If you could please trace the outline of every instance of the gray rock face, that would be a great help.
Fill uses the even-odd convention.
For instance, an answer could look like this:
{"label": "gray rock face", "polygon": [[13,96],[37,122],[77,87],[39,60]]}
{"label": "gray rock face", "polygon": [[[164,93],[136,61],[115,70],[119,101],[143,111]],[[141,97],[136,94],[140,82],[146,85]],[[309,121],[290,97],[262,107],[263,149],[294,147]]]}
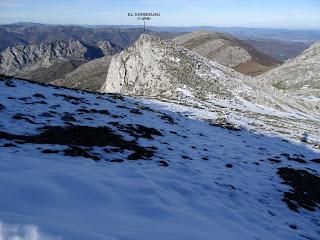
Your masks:
{"label": "gray rock face", "polygon": [[305,96],[310,97],[315,96],[320,97],[320,64],[319,66],[320,58],[320,42],[314,44],[297,57],[287,61],[282,65],[258,77],[257,76],[257,81],[260,81],[271,84],[275,87],[284,91],[289,94],[295,94],[301,96]]}
{"label": "gray rock face", "polygon": [[57,41],[50,43],[45,43],[38,45],[34,45],[10,47],[8,48],[0,54],[0,73],[8,75],[16,75],[22,77],[32,75],[32,71],[38,70],[40,68],[47,68],[55,64],[66,62],[71,60],[80,61],[86,61],[119,52],[122,49],[113,45],[108,42],[100,42],[96,45],[98,46],[85,44],[80,41]]}
{"label": "gray rock face", "polygon": [[279,62],[264,54],[254,49],[249,45],[244,42],[229,35],[221,33],[206,31],[197,31],[173,38],[173,42],[197,53],[211,60],[213,60],[225,66],[233,68],[240,72],[249,75],[256,75],[261,73],[278,64]]}
{"label": "gray rock face", "polygon": [[100,48],[102,51],[104,56],[110,56],[120,52],[123,50],[122,48],[109,42],[110,41],[99,41],[96,45],[96,47]]}

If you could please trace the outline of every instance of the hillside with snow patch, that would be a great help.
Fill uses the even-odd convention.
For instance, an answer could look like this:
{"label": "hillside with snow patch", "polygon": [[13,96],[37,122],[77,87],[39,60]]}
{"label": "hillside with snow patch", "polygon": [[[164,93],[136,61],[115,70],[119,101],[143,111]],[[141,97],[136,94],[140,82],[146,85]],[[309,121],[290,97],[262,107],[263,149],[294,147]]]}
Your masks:
{"label": "hillside with snow patch", "polygon": [[236,72],[231,69],[209,60],[170,41],[145,34],[131,47],[113,56],[105,83],[100,92],[111,92],[156,99],[176,104],[180,108],[184,106],[190,107],[190,111],[197,116],[202,112],[200,118],[211,121],[213,115],[215,120],[228,121],[245,128],[255,131],[262,131],[266,134],[273,134],[282,136],[295,141],[299,141],[307,134],[307,142],[320,149],[320,109],[317,101],[310,101],[293,96],[287,95],[267,82],[260,82],[255,79]]}
{"label": "hillside with snow patch", "polygon": [[[97,94],[38,84],[21,80],[2,77],[0,83],[0,191],[0,239],[91,239],[95,240],[116,239],[259,239],[318,239],[320,235],[319,151],[311,144],[294,142],[276,135],[267,135],[260,129],[251,130],[236,126],[230,121],[218,121],[214,112],[174,103],[121,96],[117,94]],[[211,117],[213,121],[203,120],[202,116]],[[186,95],[188,90],[182,89]]]}

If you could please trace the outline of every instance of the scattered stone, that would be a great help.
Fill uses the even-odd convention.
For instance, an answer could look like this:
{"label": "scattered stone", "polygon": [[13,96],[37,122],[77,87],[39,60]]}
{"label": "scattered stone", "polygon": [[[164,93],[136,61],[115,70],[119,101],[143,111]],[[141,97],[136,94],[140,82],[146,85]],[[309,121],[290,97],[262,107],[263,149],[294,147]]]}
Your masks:
{"label": "scattered stone", "polygon": [[305,160],[299,157],[289,157],[288,160],[293,161],[300,163],[304,163],[303,164],[307,163]]}
{"label": "scattered stone", "polygon": [[150,108],[151,107],[143,106],[139,106],[140,109],[146,111],[154,112],[156,111]]}
{"label": "scattered stone", "polygon": [[283,153],[279,155],[286,157],[288,160],[293,161],[300,163],[306,163],[308,162],[301,158],[305,156],[303,155],[301,155],[293,154],[292,158],[290,155],[291,154]]}
{"label": "scattered stone", "polygon": [[289,224],[289,227],[292,229],[296,230],[298,228],[297,225],[293,224]]}
{"label": "scattered stone", "polygon": [[111,117],[116,119],[119,118],[124,118],[124,116],[117,115],[113,114],[112,116],[111,114]]}
{"label": "scattered stone", "polygon": [[41,151],[42,153],[47,154],[55,154],[61,152],[59,150],[45,149]]}
{"label": "scattered stone", "polygon": [[29,105],[33,105],[38,104],[45,105],[48,103],[45,101],[37,101],[33,102],[28,102],[23,104]]}
{"label": "scattered stone", "polygon": [[119,100],[123,101],[124,99],[125,98],[121,95],[116,93],[111,93],[110,95],[113,99],[118,100]]}
{"label": "scattered stone", "polygon": [[170,165],[166,162],[168,161],[162,160],[159,161],[159,166],[166,167],[168,167]]}
{"label": "scattered stone", "polygon": [[97,156],[93,155],[89,153],[89,150],[82,148],[78,146],[71,146],[66,149],[64,149],[64,155],[67,156],[77,157],[79,156],[92,159],[95,161],[97,161],[101,159]]}
{"label": "scattered stone", "polygon": [[28,115],[28,116],[21,114],[17,114],[13,116],[12,119],[17,120],[24,120],[28,122],[28,123],[35,124],[39,124],[30,119],[31,118],[35,118],[32,116]]}
{"label": "scattered stone", "polygon": [[64,94],[56,94],[56,93],[52,95],[59,97],[63,97],[64,100],[70,102],[71,104],[78,105],[81,103],[88,103],[86,99],[85,98],[81,98],[77,97]]}
{"label": "scattered stone", "polygon": [[123,159],[114,159],[109,162],[116,163],[120,163],[124,161]]}
{"label": "scattered stone", "polygon": [[115,107],[122,109],[131,109],[127,107],[122,105],[118,105]]}
{"label": "scattered stone", "polygon": [[173,125],[176,125],[177,124],[171,116],[164,114],[163,114],[159,117],[163,120],[165,120],[165,124],[166,123]]}
{"label": "scattered stone", "polygon": [[266,211],[272,216],[276,216],[276,214],[270,210]]}
{"label": "scattered stone", "polygon": [[81,108],[77,110],[76,111],[82,114],[84,113],[88,114],[90,113],[106,115],[110,115],[109,111],[108,110],[104,110],[90,109],[89,110],[84,108]]}
{"label": "scattered stone", "polygon": [[208,120],[208,121],[211,126],[219,127],[233,131],[241,131],[241,128],[237,126],[232,123],[228,122],[227,119],[223,118],[219,118],[213,121],[214,120]]}
{"label": "scattered stone", "polygon": [[315,159],[311,160],[312,162],[319,163],[320,165],[320,157],[319,159]]}
{"label": "scattered stone", "polygon": [[284,180],[284,184],[291,186],[292,190],[288,192],[285,192],[282,200],[287,203],[288,207],[292,210],[298,212],[298,208],[303,208],[310,211],[315,211],[316,208],[320,206],[317,205],[320,204],[320,177],[312,174],[305,170],[298,170],[291,168],[283,167],[279,168],[277,174]]}
{"label": "scattered stone", "polygon": [[45,96],[41,94],[37,93],[33,95],[33,97],[45,99]]}
{"label": "scattered stone", "polygon": [[268,159],[272,164],[277,163],[281,163],[281,160],[273,158],[268,158]]}
{"label": "scattered stone", "polygon": [[156,129],[151,127],[147,127],[139,124],[133,125],[132,124],[122,125],[117,122],[111,122],[109,123],[116,127],[121,131],[123,131],[127,133],[131,136],[137,138],[139,138],[154,139],[153,135],[154,136],[163,136],[161,132]]}
{"label": "scattered stone", "polygon": [[138,109],[131,109],[130,112],[137,115],[143,115],[143,113]]}
{"label": "scattered stone", "polygon": [[70,114],[69,113],[65,113],[61,118],[61,120],[68,122],[76,122],[76,118]]}
{"label": "scattered stone", "polygon": [[61,105],[58,104],[50,106],[51,109],[56,109],[61,107]]}
{"label": "scattered stone", "polygon": [[55,116],[49,112],[45,112],[39,115],[39,116],[44,117],[48,117],[51,118]]}
{"label": "scattered stone", "polygon": [[6,86],[9,87],[16,87],[13,83],[12,81],[8,80],[6,80],[5,83]]}
{"label": "scattered stone", "polygon": [[22,97],[20,98],[19,99],[19,100],[24,101],[31,100],[33,98],[29,97]]}
{"label": "scattered stone", "polygon": [[7,143],[5,144],[4,144],[0,147],[16,147],[18,146],[12,143]]}

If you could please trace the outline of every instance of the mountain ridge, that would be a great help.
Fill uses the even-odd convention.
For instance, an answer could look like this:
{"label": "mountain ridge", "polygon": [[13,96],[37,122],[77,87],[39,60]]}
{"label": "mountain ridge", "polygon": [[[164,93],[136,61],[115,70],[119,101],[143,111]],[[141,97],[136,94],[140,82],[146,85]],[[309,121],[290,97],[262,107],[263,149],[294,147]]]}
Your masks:
{"label": "mountain ridge", "polygon": [[202,30],[182,35],[172,39],[175,43],[195,52],[211,60],[213,60],[225,66],[233,68],[242,73],[253,76],[260,74],[281,63],[280,62],[263,53],[258,51],[245,42],[230,35],[225,33],[206,31]]}
{"label": "mountain ridge", "polygon": [[[58,41],[36,45],[30,45],[26,46],[20,45],[8,48],[0,54],[0,73],[8,75],[14,75],[29,79],[29,76],[37,75],[38,71],[38,79],[45,78],[48,71],[47,69],[53,65],[73,61],[81,63],[97,58],[113,54],[122,50],[120,47],[105,41],[104,42],[100,41],[95,45],[90,45],[77,40],[75,41],[65,41],[62,40]],[[44,68],[44,71],[41,75],[41,68]],[[75,64],[75,68],[79,66],[81,64]],[[62,73],[58,73],[58,75],[62,75]]]}
{"label": "mountain ridge", "polygon": [[305,97],[320,97],[320,68],[318,63],[320,60],[320,41],[311,46],[302,53],[296,57],[288,60],[282,65],[267,72],[257,77],[257,81],[271,84],[277,88],[285,92],[290,95],[295,95]]}
{"label": "mountain ridge", "polygon": [[[228,115],[237,122],[241,118],[260,118],[260,125],[272,132],[282,126],[281,132],[287,135],[289,129],[296,129],[294,139],[300,139],[303,131],[307,131],[316,146],[319,132],[319,109],[316,102],[311,102],[294,96],[290,96],[275,88],[266,82],[260,83],[254,78],[246,76],[231,69],[188,50],[167,40],[149,35],[142,35],[138,41],[132,46],[118,54],[114,55],[111,61],[106,80],[100,92],[110,92],[149,98],[154,98],[165,101],[206,109],[223,118]],[[258,126],[245,126],[254,129]]]}

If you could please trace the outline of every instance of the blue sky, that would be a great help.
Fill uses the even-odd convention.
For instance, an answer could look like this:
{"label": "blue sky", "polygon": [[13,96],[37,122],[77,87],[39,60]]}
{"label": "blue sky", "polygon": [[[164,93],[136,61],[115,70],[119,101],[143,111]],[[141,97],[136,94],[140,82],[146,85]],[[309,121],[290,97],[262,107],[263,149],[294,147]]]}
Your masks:
{"label": "blue sky", "polygon": [[320,29],[320,0],[213,0],[116,0],[57,0],[53,1],[47,0],[0,0],[0,23],[9,23],[21,21],[29,21],[45,23],[62,24],[97,24],[101,25],[110,24],[137,24],[136,19],[127,17],[127,12],[143,11],[160,12],[162,16],[153,19],[150,25],[171,26],[194,26],[199,25],[222,26],[266,27],[278,28],[282,27],[291,28],[315,28]]}

